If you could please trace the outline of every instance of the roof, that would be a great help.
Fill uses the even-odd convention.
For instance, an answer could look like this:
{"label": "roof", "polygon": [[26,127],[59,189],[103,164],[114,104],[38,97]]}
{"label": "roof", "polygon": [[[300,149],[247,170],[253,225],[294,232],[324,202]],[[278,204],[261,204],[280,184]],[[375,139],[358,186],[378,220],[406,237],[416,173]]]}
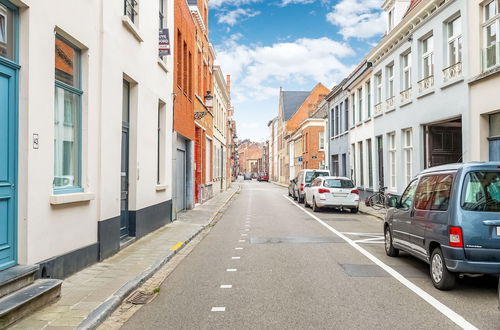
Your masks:
{"label": "roof", "polygon": [[298,109],[303,103],[309,95],[311,93],[308,91],[282,91],[283,109],[284,121],[288,121],[295,113]]}
{"label": "roof", "polygon": [[419,4],[422,0],[411,0],[411,2],[404,16],[405,16]]}

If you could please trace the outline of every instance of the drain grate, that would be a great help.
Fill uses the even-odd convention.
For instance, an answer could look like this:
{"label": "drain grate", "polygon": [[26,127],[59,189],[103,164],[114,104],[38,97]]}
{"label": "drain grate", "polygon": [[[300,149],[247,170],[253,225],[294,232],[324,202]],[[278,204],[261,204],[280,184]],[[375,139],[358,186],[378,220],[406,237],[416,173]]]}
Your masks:
{"label": "drain grate", "polygon": [[139,291],[135,291],[127,300],[127,302],[128,302],[135,305],[140,305],[149,303],[152,299],[154,295],[153,293],[147,293]]}
{"label": "drain grate", "polygon": [[251,244],[310,244],[331,243],[346,243],[341,239],[334,236],[330,236],[328,237],[252,237],[250,240]]}

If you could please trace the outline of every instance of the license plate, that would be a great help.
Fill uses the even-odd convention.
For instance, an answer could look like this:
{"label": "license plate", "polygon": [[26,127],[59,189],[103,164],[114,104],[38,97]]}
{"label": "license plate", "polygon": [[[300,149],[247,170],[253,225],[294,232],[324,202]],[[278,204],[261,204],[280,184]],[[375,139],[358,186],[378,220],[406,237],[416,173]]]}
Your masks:
{"label": "license plate", "polygon": [[497,236],[500,236],[500,226],[496,227],[496,230]]}
{"label": "license plate", "polygon": [[336,197],[345,197],[348,195],[346,194],[338,194],[334,193],[333,196]]}

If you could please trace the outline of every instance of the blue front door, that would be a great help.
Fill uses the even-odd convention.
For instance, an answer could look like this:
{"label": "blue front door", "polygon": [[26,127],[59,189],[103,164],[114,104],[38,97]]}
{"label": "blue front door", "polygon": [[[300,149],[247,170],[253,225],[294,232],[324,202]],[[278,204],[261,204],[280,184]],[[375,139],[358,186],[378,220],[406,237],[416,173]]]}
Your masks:
{"label": "blue front door", "polygon": [[17,73],[16,69],[0,62],[0,270],[16,265],[17,236],[16,205],[17,200],[16,185],[17,177],[16,173],[17,145],[17,77]]}

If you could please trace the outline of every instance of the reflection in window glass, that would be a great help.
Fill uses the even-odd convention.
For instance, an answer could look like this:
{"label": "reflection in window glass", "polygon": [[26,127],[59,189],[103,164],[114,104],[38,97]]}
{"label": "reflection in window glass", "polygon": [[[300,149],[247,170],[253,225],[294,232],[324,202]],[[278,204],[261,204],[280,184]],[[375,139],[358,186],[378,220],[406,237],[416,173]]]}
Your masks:
{"label": "reflection in window glass", "polygon": [[490,137],[499,137],[500,135],[500,113],[495,114],[490,116]]}
{"label": "reflection in window glass", "polygon": [[327,176],[330,174],[327,172],[307,172],[305,177],[305,181],[306,183],[310,183],[316,178],[322,176]]}
{"label": "reflection in window glass", "polygon": [[403,194],[401,198],[401,205],[408,208],[411,207],[415,194],[418,182],[417,180],[414,180],[406,190]]}
{"label": "reflection in window glass", "polygon": [[11,10],[5,6],[0,3],[0,56],[10,59],[10,60],[14,60],[14,16]]}
{"label": "reflection in window glass", "polygon": [[435,182],[436,176],[428,176],[423,178],[422,178],[418,186],[417,191],[415,197],[415,209],[426,210],[430,207],[429,206],[433,193],[433,189]]}
{"label": "reflection in window glass", "polygon": [[324,187],[331,188],[354,188],[354,185],[352,181],[351,180],[337,179],[329,179],[324,181]]}
{"label": "reflection in window glass", "polygon": [[63,40],[59,38],[56,38],[55,47],[55,75],[57,80],[66,84],[73,87],[78,88],[80,87],[79,75],[80,65],[79,61],[80,57],[79,54],[79,50],[76,49],[68,43]]}
{"label": "reflection in window glass", "polygon": [[434,189],[432,200],[430,208],[432,210],[445,211],[448,209],[453,179],[453,175],[441,175],[436,178],[436,183]]}

